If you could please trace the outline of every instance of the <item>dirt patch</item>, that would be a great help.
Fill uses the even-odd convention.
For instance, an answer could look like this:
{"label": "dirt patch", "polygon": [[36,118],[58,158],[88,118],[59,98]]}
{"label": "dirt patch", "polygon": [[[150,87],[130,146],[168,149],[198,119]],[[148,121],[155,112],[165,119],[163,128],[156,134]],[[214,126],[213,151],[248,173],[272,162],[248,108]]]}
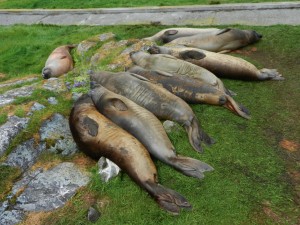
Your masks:
{"label": "dirt patch", "polygon": [[42,225],[43,223],[43,219],[50,215],[52,213],[50,212],[36,212],[32,213],[29,213],[26,218],[22,223],[19,224],[21,225]]}

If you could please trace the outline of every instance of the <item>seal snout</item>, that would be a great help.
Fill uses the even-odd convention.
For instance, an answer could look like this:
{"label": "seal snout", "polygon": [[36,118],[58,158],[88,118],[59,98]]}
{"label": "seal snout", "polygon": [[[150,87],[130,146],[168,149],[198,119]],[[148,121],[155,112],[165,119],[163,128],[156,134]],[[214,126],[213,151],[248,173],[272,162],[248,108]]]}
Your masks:
{"label": "seal snout", "polygon": [[255,31],[253,31],[254,39],[256,40],[260,40],[263,36],[263,35],[258,33]]}
{"label": "seal snout", "polygon": [[51,76],[51,69],[46,67],[44,67],[42,71],[42,77],[45,79],[49,79]]}

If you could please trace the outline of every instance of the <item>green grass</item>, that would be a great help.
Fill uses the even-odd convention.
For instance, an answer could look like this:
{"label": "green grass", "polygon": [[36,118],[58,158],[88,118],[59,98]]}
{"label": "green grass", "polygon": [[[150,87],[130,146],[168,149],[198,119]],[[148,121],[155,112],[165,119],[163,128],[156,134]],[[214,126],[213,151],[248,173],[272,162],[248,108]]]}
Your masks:
{"label": "green grass", "polygon": [[[21,0],[23,1],[15,0],[2,0],[0,3],[0,8],[7,9],[11,8],[14,9],[22,9],[20,8],[29,9],[35,9],[39,8],[50,9],[57,9],[64,8],[68,9],[93,8],[100,8],[123,7],[130,7],[153,6],[160,6],[195,5],[212,5],[216,4],[237,3],[247,3],[270,2],[279,2],[282,0],[251,0],[247,1],[241,0],[183,0],[155,0],[151,1],[141,0],[132,0],[128,1],[122,0],[100,1],[96,0],[92,0],[82,1],[78,0],[74,1],[70,0],[51,0],[47,1],[37,0]],[[289,0],[292,1],[297,1],[295,0]]]}
{"label": "green grass", "polygon": [[[252,112],[252,120],[246,120],[236,116],[224,108],[204,105],[193,105],[192,108],[201,122],[204,130],[218,142],[211,147],[206,147],[204,154],[198,154],[189,145],[186,134],[182,129],[169,135],[178,153],[199,159],[214,167],[215,171],[206,174],[205,178],[200,181],[182,175],[166,165],[155,160],[159,175],[160,183],[184,195],[194,207],[191,211],[184,211],[177,217],[172,216],[160,209],[153,200],[124,174],[105,184],[99,180],[96,166],[89,167],[93,178],[87,188],[81,189],[66,206],[53,212],[50,216],[43,219],[43,224],[92,224],[87,221],[86,216],[89,205],[86,200],[91,194],[95,200],[95,204],[102,214],[97,224],[206,224],[297,224],[300,213],[299,206],[296,202],[296,187],[300,185],[287,174],[292,171],[300,171],[299,151],[289,152],[278,145],[283,138],[300,143],[299,135],[300,131],[299,120],[300,104],[299,56],[300,49],[299,44],[300,26],[270,26],[266,27],[232,26],[237,28],[254,29],[264,35],[262,41],[241,51],[249,51],[254,46],[258,50],[253,52],[248,55],[234,54],[248,59],[260,67],[275,68],[287,79],[281,82],[272,81],[258,82],[248,82],[223,79],[226,86],[238,94],[235,98]],[[40,73],[44,63],[50,52],[59,45],[67,43],[77,43],[93,35],[110,31],[116,33],[118,39],[139,38],[151,35],[165,27],[159,26],[127,26],[105,27],[72,26],[68,27],[35,25],[36,26],[18,26],[0,27],[0,37],[3,41],[0,45],[0,61],[5,63],[0,64],[0,73],[5,73],[7,79],[28,74]],[[44,105],[48,96],[59,97],[59,106],[52,106],[35,113],[31,119],[28,128],[15,139],[10,150],[24,139],[29,138],[38,131],[41,119],[55,112],[59,112],[68,115],[72,103],[63,96],[58,96],[54,93],[37,90],[32,97],[21,99],[15,102],[16,106],[38,99]],[[266,209],[275,214],[265,214]],[[7,174],[7,180],[11,179]]]}

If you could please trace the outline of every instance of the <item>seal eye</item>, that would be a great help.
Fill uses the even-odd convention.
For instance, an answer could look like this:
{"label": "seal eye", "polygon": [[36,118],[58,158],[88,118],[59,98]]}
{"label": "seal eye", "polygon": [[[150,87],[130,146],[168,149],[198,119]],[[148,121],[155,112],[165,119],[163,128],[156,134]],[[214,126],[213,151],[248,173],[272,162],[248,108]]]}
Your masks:
{"label": "seal eye", "polygon": [[98,129],[99,125],[98,126],[97,122],[92,119],[88,117],[86,117],[83,119],[83,123],[86,127],[88,131],[88,132],[90,135],[95,137],[98,133]]}

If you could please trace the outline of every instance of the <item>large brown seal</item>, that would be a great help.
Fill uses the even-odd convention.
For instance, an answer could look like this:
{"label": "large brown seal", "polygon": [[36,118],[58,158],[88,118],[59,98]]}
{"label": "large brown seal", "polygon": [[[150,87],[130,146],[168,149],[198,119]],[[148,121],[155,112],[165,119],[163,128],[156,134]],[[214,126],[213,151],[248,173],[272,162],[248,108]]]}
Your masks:
{"label": "large brown seal", "polygon": [[66,73],[72,70],[74,65],[73,64],[73,60],[71,55],[70,54],[70,50],[75,47],[77,46],[75,45],[63,45],[65,46],[56,47],[58,48],[54,49],[52,53],[51,53],[46,61],[45,66],[42,71],[42,75],[44,79],[47,79],[53,77],[57,77]]}
{"label": "large brown seal", "polygon": [[228,29],[223,29],[213,34],[212,33],[191,35],[193,36],[180,37],[170,42],[170,43],[174,44],[183,45],[189,47],[193,47],[202,49],[215,52],[228,51],[234,50],[256,42],[260,40],[263,36],[252,30],[246,30],[234,29],[226,28]]}
{"label": "large brown seal", "polygon": [[192,78],[175,75],[171,77],[162,75],[154,71],[146,70],[138,66],[134,66],[129,69],[128,72],[134,73],[144,77],[153,83],[160,85],[172,93],[189,103],[195,103],[206,104],[222,106],[228,109],[234,113],[246,119],[250,119],[250,114],[248,110],[242,105],[236,102],[233,98],[221,91],[208,84]]}
{"label": "large brown seal", "polygon": [[222,81],[212,73],[206,69],[201,67],[177,58],[173,56],[166,54],[158,54],[152,55],[145,52],[140,51],[136,52],[132,52],[130,56],[134,64],[149,70],[155,71],[161,74],[168,76],[172,76],[175,74],[195,78],[207,83],[213,86],[219,90],[230,95],[232,95],[230,91],[226,89]]}
{"label": "large brown seal", "polygon": [[178,97],[163,88],[144,80],[139,79],[126,72],[115,73],[103,71],[99,72],[91,72],[90,73],[91,80],[102,85],[111,91],[124,96],[141,106],[147,109],[160,119],[165,120],[171,120],[177,122],[184,127],[188,134],[189,141],[196,151],[202,152],[201,141],[207,144],[212,144],[214,141],[202,130],[198,120],[194,113],[188,104]]}
{"label": "large brown seal", "polygon": [[137,138],[146,148],[152,156],[169,165],[186,175],[200,179],[204,177],[203,172],[212,170],[212,167],[198,160],[182,156],[176,154],[175,149],[168,137],[160,121],[149,111],[123,96],[113,93],[101,85],[97,85],[90,93],[92,99],[98,111],[119,126]]}
{"label": "large brown seal", "polygon": [[90,97],[86,95],[84,95],[76,101],[74,106],[71,112],[69,122],[71,131],[75,141],[82,151],[94,158],[98,159],[100,156],[104,156],[115,163],[124,171],[128,174],[130,178],[149,193],[163,209],[174,214],[179,214],[181,208],[190,208],[191,206],[186,199],[176,192],[163,186],[158,183],[158,178],[156,168],[148,152],[139,141],[127,132],[116,125],[98,112]]}
{"label": "large brown seal", "polygon": [[249,62],[243,59],[229,55],[223,54],[207,51],[200,49],[181,46],[152,46],[147,50],[152,54],[169,54],[177,58],[182,59],[189,62],[207,69],[219,77],[247,80],[284,80],[281,74],[278,73],[277,70],[264,68],[259,70],[259,69]]}
{"label": "large brown seal", "polygon": [[171,41],[180,37],[185,37],[194,35],[198,34],[202,34],[206,35],[210,34],[213,35],[221,31],[223,29],[213,28],[169,28],[161,31],[150,37],[144,38],[144,39],[152,41],[160,41],[164,43],[167,43]]}

